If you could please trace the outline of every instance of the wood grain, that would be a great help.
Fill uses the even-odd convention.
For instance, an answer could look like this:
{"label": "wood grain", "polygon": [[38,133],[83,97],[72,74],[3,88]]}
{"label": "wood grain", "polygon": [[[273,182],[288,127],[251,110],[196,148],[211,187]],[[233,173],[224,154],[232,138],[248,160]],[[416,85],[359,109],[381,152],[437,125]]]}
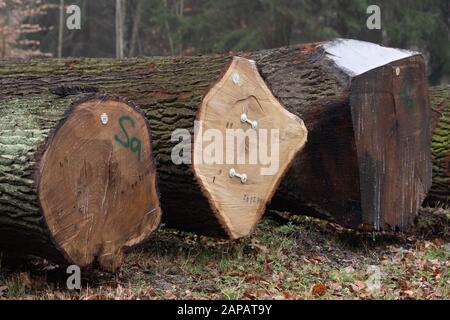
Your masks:
{"label": "wood grain", "polygon": [[[14,167],[22,156],[20,152],[12,153],[10,158],[13,162],[2,173],[11,178],[0,180],[0,228],[17,232],[0,232],[0,246],[21,251],[25,251],[48,258],[46,251],[52,251],[59,257],[58,262],[76,264],[83,267],[98,262],[100,266],[108,270],[115,270],[122,262],[124,249],[140,243],[157,228],[161,215],[156,185],[156,170],[152,155],[150,131],[147,120],[135,105],[120,98],[107,95],[92,95],[76,101],[64,112],[50,130],[39,131],[39,123],[46,123],[46,109],[36,113],[26,105],[18,117],[10,117],[11,122],[0,130],[2,140],[10,136],[11,148],[15,148],[29,137],[21,135],[25,128],[33,138],[34,132],[41,132],[42,138],[35,142],[21,163],[23,171],[16,170],[15,179],[24,183],[28,180],[29,186],[26,191],[20,188],[7,191],[14,182],[8,169]],[[24,247],[23,244],[38,239],[33,236],[40,227],[39,242],[47,248]],[[28,121],[35,121],[33,131],[20,123],[25,117],[23,113],[28,114]],[[34,172],[32,176],[28,176],[28,167]],[[6,153],[2,151],[0,156],[5,159]],[[24,198],[24,193],[33,197]],[[8,112],[4,107],[1,111]]]}

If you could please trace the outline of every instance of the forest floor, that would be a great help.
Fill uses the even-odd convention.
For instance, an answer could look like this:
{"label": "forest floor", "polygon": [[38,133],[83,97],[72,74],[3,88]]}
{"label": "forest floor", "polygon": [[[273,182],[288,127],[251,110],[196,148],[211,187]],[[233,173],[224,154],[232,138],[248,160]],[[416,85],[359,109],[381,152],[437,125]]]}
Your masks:
{"label": "forest floor", "polygon": [[19,264],[3,258],[0,262],[0,299],[450,299],[450,227],[449,223],[450,209],[425,209],[425,213],[432,213],[434,221],[421,223],[410,233],[394,234],[367,234],[343,229],[333,224],[306,217],[292,217],[285,223],[265,217],[251,237],[236,242],[221,241],[166,229],[159,230],[146,245],[134,249],[128,254],[123,268],[116,275],[94,270],[83,270],[82,290],[67,290],[65,269],[56,268],[41,260],[35,259]]}

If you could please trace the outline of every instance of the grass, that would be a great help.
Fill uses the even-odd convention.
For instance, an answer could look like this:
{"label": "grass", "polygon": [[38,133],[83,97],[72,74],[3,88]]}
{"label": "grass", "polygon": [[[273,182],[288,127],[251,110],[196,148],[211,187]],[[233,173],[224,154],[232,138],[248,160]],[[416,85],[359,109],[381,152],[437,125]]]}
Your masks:
{"label": "grass", "polygon": [[[267,218],[263,219],[252,236],[235,242],[221,241],[167,229],[163,229],[156,233],[148,243],[129,252],[123,268],[114,275],[95,270],[83,270],[83,287],[80,291],[66,289],[66,270],[57,268],[40,259],[17,262],[3,258],[0,262],[0,299],[450,299],[450,244],[447,238],[418,232],[407,234],[379,234],[375,236],[343,229],[328,223],[305,217],[294,217],[291,222],[281,225]],[[373,287],[371,280],[378,279],[380,286]]]}

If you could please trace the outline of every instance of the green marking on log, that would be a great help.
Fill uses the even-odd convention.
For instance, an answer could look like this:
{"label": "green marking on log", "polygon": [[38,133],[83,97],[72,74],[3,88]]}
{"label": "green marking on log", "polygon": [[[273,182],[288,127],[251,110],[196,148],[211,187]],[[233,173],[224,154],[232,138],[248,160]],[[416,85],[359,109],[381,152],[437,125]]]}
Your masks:
{"label": "green marking on log", "polygon": [[407,85],[404,85],[401,90],[400,94],[400,98],[402,102],[406,105],[409,110],[412,110],[413,108],[413,99],[412,99],[409,91],[406,86]]}
{"label": "green marking on log", "polygon": [[125,148],[130,150],[131,152],[136,153],[137,153],[139,162],[141,160],[141,156],[142,146],[141,140],[135,137],[130,138],[124,124],[127,121],[131,123],[132,128],[135,128],[135,121],[129,116],[121,116],[119,119],[119,125],[126,139],[125,141],[120,138],[116,133],[115,138],[116,142],[117,142]]}

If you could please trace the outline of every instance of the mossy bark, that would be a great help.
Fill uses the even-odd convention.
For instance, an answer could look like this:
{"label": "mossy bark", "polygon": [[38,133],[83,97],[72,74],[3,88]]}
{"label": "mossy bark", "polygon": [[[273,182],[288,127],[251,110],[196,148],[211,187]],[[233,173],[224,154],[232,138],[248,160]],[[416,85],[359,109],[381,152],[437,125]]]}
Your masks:
{"label": "mossy bark", "polygon": [[[155,159],[158,165],[159,187],[165,223],[191,231],[223,237],[227,237],[226,231],[214,216],[207,200],[198,186],[191,165],[173,165],[171,158],[172,149],[178,142],[171,141],[172,133],[175,129],[187,129],[193,134],[197,111],[202,99],[209,89],[220,77],[231,61],[232,56],[218,56],[214,57],[168,58],[142,58],[126,60],[100,59],[36,60],[20,62],[10,62],[0,66],[0,82],[1,114],[11,114],[16,109],[23,110],[41,121],[40,126],[51,127],[53,123],[46,120],[46,113],[54,113],[54,120],[61,116],[63,108],[59,106],[67,105],[66,101],[89,92],[102,92],[118,94],[134,101],[146,114],[152,129],[152,140]],[[10,196],[4,190],[11,188],[10,181],[5,181],[0,187],[0,199]],[[4,158],[2,151],[0,157],[4,163],[3,170],[10,170],[10,160]],[[20,127],[27,117],[18,116],[17,122]],[[13,145],[8,152],[18,156]],[[29,185],[30,190],[35,186]]]}
{"label": "mossy bark", "polygon": [[[150,129],[145,116],[132,102],[117,96],[102,94],[90,94],[76,100],[74,95],[56,99],[51,94],[25,96],[21,98],[6,97],[0,101],[0,250],[18,255],[31,254],[64,264],[74,264],[85,267],[97,262],[102,268],[113,271],[122,263],[124,250],[143,241],[159,224],[161,214],[156,186],[156,168],[152,157]],[[142,161],[129,157],[130,151],[112,142],[119,126],[115,120],[123,118],[124,113],[136,127],[133,131],[140,146],[139,157],[144,157]],[[123,220],[123,211],[127,211],[127,219]],[[107,114],[106,122],[101,118]]]}
{"label": "mossy bark", "polygon": [[[6,63],[0,69],[0,98],[7,100],[29,97],[40,99],[45,96],[56,102],[63,97],[88,92],[103,92],[112,93],[132,99],[146,114],[152,129],[153,149],[158,168],[160,197],[163,214],[163,221],[166,225],[203,234],[228,238],[227,232],[211,212],[210,205],[197,183],[191,165],[176,165],[172,163],[171,153],[173,147],[179,142],[171,140],[173,131],[177,129],[187,129],[194,135],[194,124],[200,104],[212,85],[218,81],[231,63],[232,55],[223,55],[188,57],[153,57],[123,60],[105,59],[96,59],[36,60]],[[299,86],[308,92],[309,100],[319,102],[334,95],[334,90],[342,89],[344,85],[337,85],[335,79],[316,79],[323,71],[316,68],[328,68],[319,61],[310,65],[306,64],[300,69],[294,70],[296,73],[288,83],[277,77],[272,82],[267,79],[268,87],[281,88],[280,95],[284,95],[287,91],[282,87],[295,91]],[[290,63],[318,55],[323,55],[323,52],[303,53],[300,46],[290,48],[268,50],[242,56],[256,60],[263,76],[276,69],[278,74],[289,72]],[[290,111],[301,116],[301,111],[307,103],[299,103],[298,96],[291,99],[287,98],[283,105]],[[315,87],[321,89],[313,91],[313,83]]]}
{"label": "mossy bark", "polygon": [[64,115],[72,99],[68,98],[55,100],[51,95],[46,94],[38,96],[12,97],[8,99],[3,98],[0,102],[0,240],[0,248],[13,249],[17,251],[25,251],[29,253],[38,253],[57,261],[63,261],[63,257],[52,243],[50,234],[41,214],[36,189],[36,166],[39,160],[40,151],[51,131]]}
{"label": "mossy bark", "polygon": [[430,88],[430,98],[432,110],[432,121],[433,135],[432,146],[433,168],[433,183],[429,195],[429,200],[432,202],[439,202],[445,205],[450,204],[450,85]]}
{"label": "mossy bark", "polygon": [[[124,96],[132,100],[144,110],[152,127],[153,147],[158,167],[163,220],[167,225],[204,234],[225,235],[225,231],[216,221],[201,213],[211,210],[196,182],[190,165],[174,165],[171,160],[171,151],[176,142],[170,140],[173,129],[188,129],[193,135],[193,123],[202,100],[210,88],[220,77],[231,61],[231,55],[215,55],[213,56],[141,58],[120,61],[111,59],[92,59],[38,60],[5,63],[0,69],[0,98],[4,101],[17,101],[25,97],[50,104],[57,103],[62,99],[85,92],[107,92]],[[262,76],[274,94],[288,110],[303,119],[310,133],[308,145],[293,165],[303,168],[305,189],[331,201],[326,205],[331,208],[340,207],[339,214],[347,220],[360,221],[361,212],[358,167],[352,120],[349,105],[350,78],[330,60],[326,58],[326,54],[319,44],[313,44],[241,54],[241,56],[255,60]],[[294,201],[301,195],[291,182],[297,177],[288,174],[280,189]],[[347,170],[340,187],[333,186],[324,179],[316,179],[324,170],[338,180],[341,166]],[[324,155],[329,154],[331,159],[336,156],[337,162],[329,162],[332,166],[328,168],[319,167],[316,159],[319,154]],[[317,212],[321,210],[313,198],[308,207]],[[323,217],[332,218],[329,212],[323,211]],[[336,188],[336,193],[325,192],[331,187]],[[286,202],[280,201],[281,205],[290,210]],[[5,104],[6,112],[14,106]]]}

